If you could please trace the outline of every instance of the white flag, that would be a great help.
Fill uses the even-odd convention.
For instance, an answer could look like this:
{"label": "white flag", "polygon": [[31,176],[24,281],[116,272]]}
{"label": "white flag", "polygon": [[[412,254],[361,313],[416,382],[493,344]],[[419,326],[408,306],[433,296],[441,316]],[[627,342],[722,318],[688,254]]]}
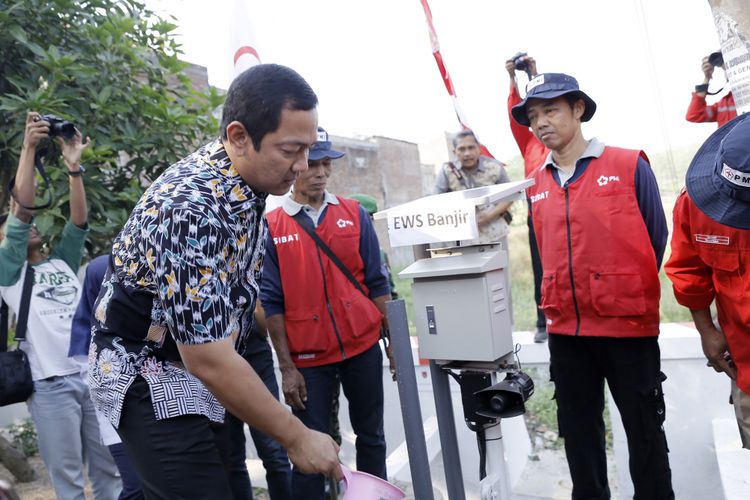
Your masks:
{"label": "white flag", "polygon": [[230,0],[232,4],[231,9],[232,14],[229,37],[229,46],[233,60],[233,78],[245,70],[261,62],[255,39],[255,34],[251,23],[252,15],[252,6],[253,2],[250,0]]}

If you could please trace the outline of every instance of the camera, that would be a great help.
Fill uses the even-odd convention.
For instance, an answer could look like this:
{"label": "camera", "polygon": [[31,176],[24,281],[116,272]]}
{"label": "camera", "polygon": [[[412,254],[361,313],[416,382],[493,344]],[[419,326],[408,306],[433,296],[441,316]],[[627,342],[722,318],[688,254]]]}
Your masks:
{"label": "camera", "polygon": [[76,128],[74,124],[70,122],[51,114],[46,114],[41,116],[40,120],[46,121],[50,123],[49,138],[61,137],[65,140],[70,140],[76,135]]}
{"label": "camera", "polygon": [[708,57],[708,61],[712,66],[716,67],[723,66],[724,64],[723,56],[722,52],[719,51],[711,53]]}
{"label": "camera", "polygon": [[516,70],[521,71],[528,71],[528,62],[522,59],[529,54],[525,52],[517,52],[511,59],[513,60]]}
{"label": "camera", "polygon": [[507,374],[503,381],[474,393],[477,400],[477,414],[482,416],[496,418],[507,418],[525,414],[524,402],[534,393],[534,383],[530,376],[522,372],[512,372]]}

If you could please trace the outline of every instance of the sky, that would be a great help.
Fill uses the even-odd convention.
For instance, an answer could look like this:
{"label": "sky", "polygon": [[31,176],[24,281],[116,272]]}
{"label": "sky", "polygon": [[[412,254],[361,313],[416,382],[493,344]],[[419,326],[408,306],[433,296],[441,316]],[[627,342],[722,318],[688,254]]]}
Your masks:
{"label": "sky", "polygon": [[[510,133],[506,104],[510,80],[503,63],[517,51],[525,51],[536,58],[539,71],[565,72],[576,77],[581,87],[599,105],[595,117],[584,125],[584,137],[596,137],[608,144],[645,150],[652,153],[702,142],[715,128],[715,124],[691,124],[684,119],[694,85],[702,83],[701,58],[720,48],[708,0],[460,0],[430,0],[430,5],[442,52],[467,121],[496,158],[507,161],[520,154]],[[424,14],[419,0],[275,0],[269,1],[246,0],[251,17],[249,28],[262,60],[294,67],[311,85],[319,96],[319,123],[334,135],[352,137],[384,136],[421,144],[440,142],[446,132],[456,132],[460,128],[432,55]],[[208,67],[209,83],[226,89],[231,81],[233,51],[228,41],[232,15],[231,0],[146,0],[151,9],[174,16],[185,60]],[[725,83],[719,70],[710,89],[716,91]]]}

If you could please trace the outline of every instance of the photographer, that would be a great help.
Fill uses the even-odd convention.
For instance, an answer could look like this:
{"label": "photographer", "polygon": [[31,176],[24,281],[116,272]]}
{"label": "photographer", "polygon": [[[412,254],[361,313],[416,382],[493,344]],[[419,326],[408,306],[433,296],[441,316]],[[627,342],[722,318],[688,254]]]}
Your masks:
{"label": "photographer", "polygon": [[[73,315],[81,293],[81,287],[76,275],[82,257],[84,240],[88,231],[86,201],[80,157],[90,141],[83,142],[80,132],[66,122],[56,122],[54,127],[37,112],[28,112],[25,133],[14,185],[10,192],[15,202],[4,230],[4,238],[0,246],[0,295],[18,315],[26,273],[32,273],[26,339],[20,346],[28,356],[35,390],[27,402],[37,433],[39,449],[59,499],[84,499],[84,460],[88,461],[88,474],[96,499],[115,499],[121,488],[116,467],[106,447],[102,446],[95,412],[87,385],[80,375],[78,365],[67,356]],[[35,201],[35,156],[43,141],[55,137],[60,145],[69,183],[70,219],[53,251],[48,257],[43,250],[44,241],[33,223],[33,209]]]}
{"label": "photographer", "polygon": [[[720,127],[732,119],[737,116],[734,99],[731,90],[717,102],[711,105],[707,105],[706,97],[709,93],[708,88],[716,67],[721,67],[726,73],[722,53],[719,50],[703,58],[701,68],[704,74],[704,79],[702,84],[695,86],[695,90],[692,94],[692,98],[686,114],[686,121],[697,123],[710,122],[717,122],[717,126]],[[711,94],[712,95],[718,94],[723,88],[718,91]]]}
{"label": "photographer", "polygon": [[[505,66],[510,78],[510,90],[507,102],[511,132],[520,150],[524,163],[524,176],[527,178],[533,175],[535,169],[539,167],[545,162],[549,151],[533,133],[530,128],[519,124],[512,117],[512,108],[522,101],[518,87],[516,71],[525,71],[530,79],[537,75],[536,60],[525,53],[519,52],[506,61]],[[531,212],[530,208],[527,220],[532,268],[534,281],[534,296],[537,309],[536,328],[534,339],[536,343],[546,342],[548,338],[545,315],[541,308],[541,291],[542,271],[538,248],[531,219]]]}

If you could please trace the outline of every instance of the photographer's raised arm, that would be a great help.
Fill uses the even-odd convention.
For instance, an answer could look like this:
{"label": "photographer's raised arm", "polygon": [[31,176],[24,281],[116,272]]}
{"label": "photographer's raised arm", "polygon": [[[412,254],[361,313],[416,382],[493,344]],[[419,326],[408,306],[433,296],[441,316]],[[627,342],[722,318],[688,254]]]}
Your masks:
{"label": "photographer's raised arm", "polygon": [[61,146],[63,159],[68,171],[70,195],[70,220],[77,226],[82,228],[85,227],[87,220],[87,206],[85,190],[83,180],[83,171],[81,168],[81,154],[90,144],[90,138],[86,137],[86,143],[82,142],[82,135],[77,129],[75,135],[70,139],[66,141],[58,137],[58,141]]}
{"label": "photographer's raised arm", "polygon": [[27,114],[24,138],[14,185],[12,190],[12,194],[16,201],[14,215],[23,222],[30,223],[33,213],[22,206],[34,207],[35,199],[35,173],[34,158],[40,142],[49,136],[49,123],[40,119],[41,115],[36,112],[28,112]]}

